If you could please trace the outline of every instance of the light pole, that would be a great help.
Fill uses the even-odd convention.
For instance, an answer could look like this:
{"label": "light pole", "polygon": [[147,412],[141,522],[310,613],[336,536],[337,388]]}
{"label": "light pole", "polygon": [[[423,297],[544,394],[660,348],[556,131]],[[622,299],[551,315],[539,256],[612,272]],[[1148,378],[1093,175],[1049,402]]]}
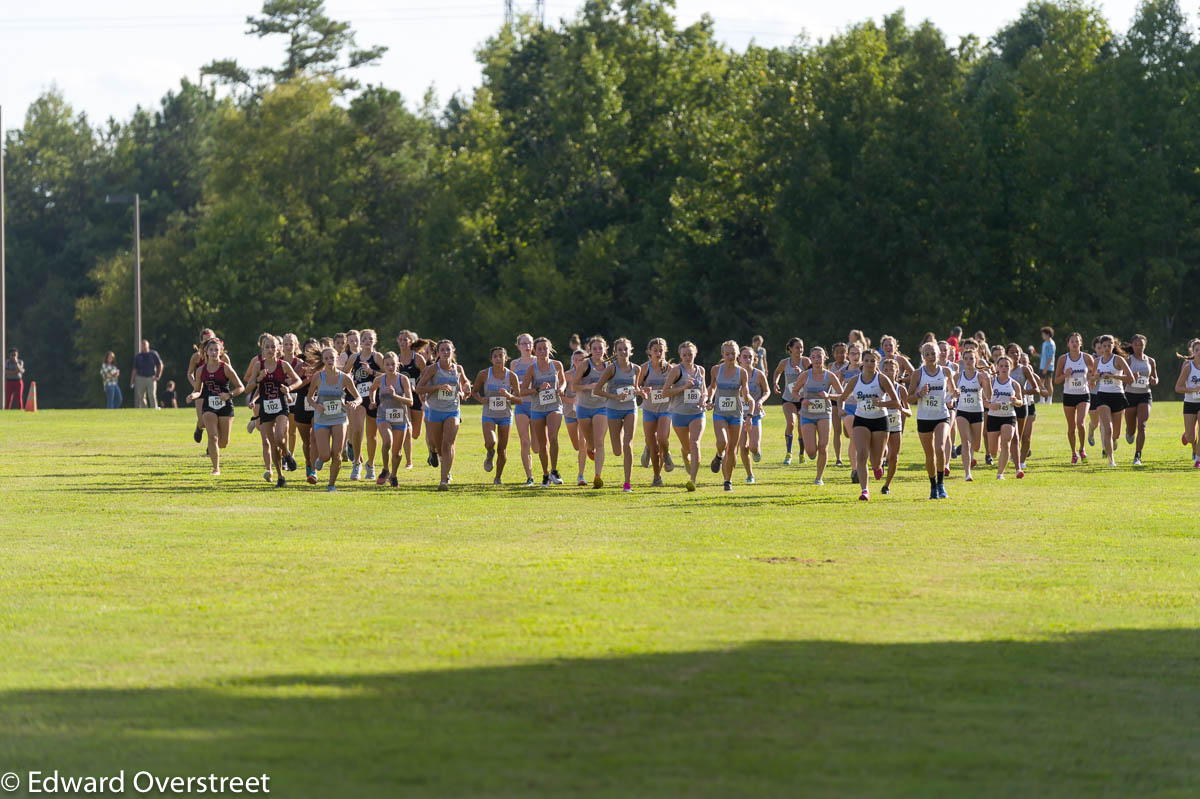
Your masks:
{"label": "light pole", "polygon": [[140,194],[106,195],[105,200],[106,204],[133,204],[135,213],[134,229],[135,237],[135,262],[134,285],[135,323],[135,341],[134,354],[139,353],[142,339],[141,294],[140,232]]}

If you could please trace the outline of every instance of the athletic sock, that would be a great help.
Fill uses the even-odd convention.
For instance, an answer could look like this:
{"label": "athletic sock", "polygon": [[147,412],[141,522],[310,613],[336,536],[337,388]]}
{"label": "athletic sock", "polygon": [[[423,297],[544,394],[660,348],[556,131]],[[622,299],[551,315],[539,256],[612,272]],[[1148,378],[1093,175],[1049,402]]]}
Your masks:
{"label": "athletic sock", "polygon": [[936,479],[936,483],[938,487],[944,485],[944,471],[943,473],[939,473]]}
{"label": "athletic sock", "polygon": [[931,489],[936,489],[938,482],[936,478],[935,478],[930,477],[929,480],[931,487]]}
{"label": "athletic sock", "polygon": [[786,448],[789,455],[792,451],[793,445],[793,435],[789,435],[785,434]]}

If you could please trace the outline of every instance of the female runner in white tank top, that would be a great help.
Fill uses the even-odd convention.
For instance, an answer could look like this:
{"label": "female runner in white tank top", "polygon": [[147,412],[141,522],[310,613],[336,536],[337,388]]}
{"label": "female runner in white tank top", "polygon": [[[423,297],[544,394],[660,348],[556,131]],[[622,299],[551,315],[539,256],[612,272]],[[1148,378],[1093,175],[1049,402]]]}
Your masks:
{"label": "female runner in white tank top", "polygon": [[802,372],[792,389],[794,395],[802,398],[801,429],[804,450],[808,457],[816,460],[816,474],[813,485],[823,485],[823,475],[827,464],[829,439],[833,423],[832,408],[835,399],[840,397],[844,388],[838,375],[826,366],[826,353],[822,347],[816,346],[810,352],[810,368]]}
{"label": "female runner in white tank top", "polygon": [[[375,350],[377,335],[373,329],[363,329],[358,335],[358,352],[347,359],[344,371],[350,374],[361,402],[350,410],[349,442],[354,454],[350,478],[354,481],[360,480],[365,466],[365,478],[372,481],[376,476],[374,466],[377,443],[376,407],[371,403],[370,388],[375,378],[383,369],[383,356]],[[362,450],[364,432],[366,436],[367,456],[364,462]]]}
{"label": "female runner in white tank top", "polygon": [[1184,396],[1183,412],[1184,430],[1182,440],[1183,445],[1192,447],[1193,467],[1200,469],[1200,446],[1197,435],[1197,417],[1200,412],[1200,339],[1193,338],[1189,343],[1188,350],[1191,357],[1182,363],[1180,373],[1175,386],[1175,392]]}
{"label": "female runner in white tank top", "polygon": [[684,454],[688,477],[685,487],[689,492],[695,491],[701,452],[700,446],[705,424],[705,408],[707,404],[705,368],[695,363],[697,348],[690,340],[679,344],[680,363],[673,366],[666,379],[664,395],[672,400],[672,427],[680,443]]}
{"label": "female runner in white tank top", "polygon": [[747,385],[750,401],[743,406],[742,411],[743,420],[738,445],[746,475],[746,484],[753,484],[756,480],[752,463],[761,461],[761,435],[765,401],[771,394],[770,383],[763,370],[754,366],[757,358],[754,348],[745,346],[740,349],[739,358],[740,365],[748,372]]}
{"label": "female runner in white tank top", "polygon": [[[472,394],[483,406],[481,417],[482,436],[485,448],[484,471],[489,473],[496,469],[493,485],[502,486],[502,477],[507,461],[507,449],[512,427],[512,410],[520,401],[517,377],[506,365],[508,361],[506,348],[494,345],[489,352],[490,366],[478,373],[472,387]],[[533,486],[533,478],[527,477],[524,486],[528,488]]]}
{"label": "female runner in white tank top", "polygon": [[842,403],[853,399],[854,411],[852,437],[855,447],[855,461],[858,465],[858,476],[861,489],[860,500],[869,500],[868,477],[868,465],[872,469],[876,481],[884,476],[880,465],[883,449],[888,438],[887,409],[901,409],[902,404],[899,392],[894,383],[877,369],[879,357],[875,351],[867,350],[862,354],[860,374],[852,378],[845,387],[841,396]]}
{"label": "female runner in white tank top", "polygon": [[[838,402],[841,409],[842,431],[848,440],[847,456],[846,461],[851,470],[851,482],[859,482],[856,465],[856,450],[852,433],[855,418],[856,402],[852,397],[848,402],[839,398]],[[847,344],[846,360],[840,371],[836,372],[844,388],[856,377],[862,372],[862,357],[865,350],[863,344],[858,341]],[[859,331],[850,331],[854,333]]]}
{"label": "female runner in white tank top", "polygon": [[675,468],[669,452],[671,432],[670,399],[663,397],[663,390],[671,365],[666,359],[667,344],[663,338],[654,338],[649,341],[646,351],[648,359],[642,366],[638,376],[638,387],[642,401],[643,433],[646,444],[642,465],[651,465],[653,469],[652,487],[663,487],[662,470],[671,471]]}
{"label": "female runner in white tank top", "polygon": [[713,414],[715,440],[717,452],[710,467],[714,472],[721,471],[723,475],[723,487],[725,491],[732,491],[732,473],[736,465],[736,449],[743,425],[742,407],[750,400],[748,389],[749,373],[736,362],[739,348],[735,341],[729,339],[721,344],[721,360],[710,372],[709,400],[708,405]]}
{"label": "female runner in white tank top", "polygon": [[559,444],[558,437],[563,418],[562,395],[566,384],[562,363],[552,359],[554,352],[551,341],[545,336],[535,338],[533,348],[535,363],[527,372],[521,386],[521,394],[530,398],[530,427],[533,450],[538,453],[543,475],[542,486],[561,485],[562,481],[558,471]]}
{"label": "female runner in white tank top", "polygon": [[[632,444],[636,429],[637,417],[637,385],[640,367],[631,361],[632,345],[630,339],[622,337],[615,340],[613,350],[615,358],[606,368],[597,384],[593,388],[593,395],[605,398],[605,417],[613,454],[622,456],[624,482],[622,487],[623,493],[632,493],[631,478],[633,461]],[[603,449],[603,437],[598,437],[597,442],[597,476],[601,475],[599,451]]]}
{"label": "female runner in white tank top", "polygon": [[[956,415],[956,400],[952,399],[949,406],[950,423],[949,436],[947,436],[944,476],[948,477],[950,468],[953,458],[957,432]],[[938,364],[951,370],[952,376],[956,379],[960,369],[952,354],[952,350],[947,340],[940,340],[936,342],[939,353]]]}
{"label": "female runner in white tank top", "polygon": [[[938,363],[938,350],[936,344],[928,342],[921,346],[922,365],[908,379],[907,394],[909,403],[917,405],[916,413],[918,433],[924,451],[927,476],[930,481],[930,499],[947,498],[944,486],[944,475],[947,464],[946,454],[950,425],[949,406],[955,392],[953,373],[951,369]],[[895,458],[889,457],[889,465]]]}
{"label": "female runner in white tank top", "polygon": [[788,466],[791,462],[795,429],[800,421],[800,399],[792,395],[790,388],[795,382],[801,372],[809,367],[808,359],[803,355],[804,341],[797,337],[792,337],[785,348],[789,355],[778,363],[772,376],[772,383],[776,393],[780,394],[783,401],[782,406],[785,419],[785,441],[786,449],[783,464]]}
{"label": "female runner in white tank top", "polygon": [[[593,489],[600,489],[603,485],[602,473],[605,454],[604,442],[608,427],[605,397],[593,394],[593,389],[606,370],[607,341],[597,334],[589,339],[587,345],[589,355],[580,368],[576,369],[573,385],[578,432],[581,443],[581,452],[587,452],[594,460],[594,470]],[[582,479],[582,469],[578,485],[587,485]]]}
{"label": "female runner in white tank top", "polygon": [[887,410],[888,428],[888,438],[884,449],[887,455],[885,483],[881,490],[884,495],[890,494],[890,485],[897,471],[903,438],[904,419],[911,415],[910,405],[912,401],[905,386],[899,382],[899,363],[893,358],[883,359],[881,367],[883,374],[893,381],[899,394],[900,408]]}
{"label": "female runner in white tank top", "polygon": [[1156,360],[1145,353],[1147,338],[1141,334],[1135,334],[1131,340],[1131,350],[1128,360],[1130,370],[1134,376],[1134,382],[1125,388],[1128,405],[1125,412],[1126,442],[1135,445],[1134,467],[1142,465],[1141,456],[1145,440],[1145,432],[1152,405],[1151,390],[1159,383]]}
{"label": "female runner in white tank top", "polygon": [[1058,357],[1056,365],[1054,382],[1063,386],[1063,409],[1067,424],[1067,435],[1072,454],[1072,464],[1077,464],[1081,459],[1086,460],[1084,429],[1090,405],[1090,382],[1095,370],[1095,360],[1082,350],[1083,339],[1081,333],[1073,332],[1068,338],[1068,352]]}
{"label": "female runner in white tank top", "polygon": [[[995,359],[996,374],[991,380],[984,383],[984,405],[987,410],[986,429],[989,441],[989,449],[998,453],[997,460],[997,479],[1004,479],[1004,471],[1012,453],[1012,443],[1016,433],[1016,407],[1023,403],[1023,393],[1019,382],[1012,377],[1011,372],[1012,361],[1008,356],[1002,354]],[[1021,480],[1025,476],[1018,463],[1017,478]]]}
{"label": "female runner in white tank top", "polygon": [[973,468],[978,464],[975,455],[980,449],[983,435],[983,420],[984,416],[983,395],[984,382],[988,379],[985,374],[976,368],[976,347],[964,347],[961,357],[962,361],[961,368],[955,382],[957,397],[956,423],[960,431],[961,453],[966,483],[973,481]]}
{"label": "female runner in white tank top", "polygon": [[1047,389],[1037,372],[1032,366],[1027,352],[1021,352],[1016,360],[1018,364],[1016,375],[1020,382],[1027,401],[1021,407],[1027,409],[1023,420],[1018,410],[1019,456],[1019,463],[1021,471],[1028,471],[1027,461],[1031,452],[1032,439],[1037,419],[1036,411],[1040,396],[1047,396]]}
{"label": "female runner in white tank top", "polygon": [[1105,334],[1098,339],[1098,358],[1096,362],[1096,381],[1099,410],[1099,424],[1103,449],[1110,467],[1116,467],[1115,452],[1120,434],[1119,425],[1128,404],[1125,397],[1125,385],[1133,382],[1134,377],[1124,357],[1124,353],[1113,336]]}

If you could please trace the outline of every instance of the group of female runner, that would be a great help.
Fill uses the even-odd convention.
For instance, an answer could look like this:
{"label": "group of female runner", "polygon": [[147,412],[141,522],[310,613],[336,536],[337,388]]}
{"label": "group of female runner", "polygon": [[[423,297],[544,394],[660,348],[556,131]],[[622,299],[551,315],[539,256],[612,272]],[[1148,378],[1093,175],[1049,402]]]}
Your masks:
{"label": "group of female runner", "polygon": [[[205,329],[188,370],[197,414],[196,442],[207,432],[212,474],[220,474],[220,451],[228,445],[234,397],[246,393],[253,414],[247,430],[260,432],[265,480],[285,486],[284,472],[298,469],[294,451],[299,440],[309,484],[328,465],[327,490],[333,491],[344,460],[350,462],[350,478],[397,486],[397,471],[412,468],[412,444],[425,431],[428,464],[440,469],[439,491],[450,487],[462,403],[481,402],[485,470],[501,485],[512,427],[517,427],[525,486],[534,487],[534,453],[544,486],[561,485],[559,435],[564,423],[577,459],[577,485],[586,486],[587,463],[593,461],[591,486],[601,489],[608,445],[621,461],[623,492],[632,492],[633,442],[640,405],[644,443],[640,464],[653,470],[651,486],[663,486],[663,474],[676,468],[670,453],[672,432],[678,442],[688,491],[696,490],[704,430],[711,411],[716,451],[709,465],[730,492],[739,457],[749,485],[755,482],[754,464],[761,461],[761,424],[767,398],[780,394],[785,424],[785,465],[791,463],[797,426],[804,456],[815,462],[815,485],[823,485],[831,442],[840,468],[844,435],[851,478],[867,501],[871,476],[890,494],[908,418],[915,417],[932,499],[944,499],[952,459],[960,454],[965,481],[972,482],[980,451],[1002,480],[1011,462],[1019,480],[1025,476],[1039,400],[1052,397],[1052,386],[1035,371],[1019,344],[989,347],[981,333],[961,343],[959,351],[928,333],[913,364],[893,336],[884,336],[876,350],[858,329],[829,351],[793,337],[769,378],[763,366],[763,349],[724,341],[719,362],[705,370],[691,341],[680,344],[674,361],[663,338],[651,339],[642,362],[635,362],[631,341],[594,336],[562,363],[548,338],[520,334],[512,361],[505,347],[492,347],[489,366],[470,380],[457,360],[453,342],[420,339],[408,330],[398,333],[396,351],[378,352],[376,332],[368,329],[321,340],[262,334],[258,353],[239,377],[214,332]],[[1054,368],[1052,383],[1061,386],[1073,464],[1086,459],[1084,424],[1090,446],[1099,427],[1103,453],[1113,467],[1123,424],[1139,466],[1158,368],[1140,334],[1131,339],[1128,352],[1111,334],[1093,339],[1092,354],[1082,351],[1082,337],[1074,332]],[[1183,440],[1200,469],[1200,340],[1192,341],[1175,388],[1185,395]]]}

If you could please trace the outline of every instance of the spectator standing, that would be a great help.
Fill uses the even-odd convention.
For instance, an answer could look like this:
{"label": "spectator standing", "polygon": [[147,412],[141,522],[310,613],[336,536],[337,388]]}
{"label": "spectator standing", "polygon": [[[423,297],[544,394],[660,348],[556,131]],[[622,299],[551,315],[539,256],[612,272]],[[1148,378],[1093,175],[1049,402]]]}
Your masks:
{"label": "spectator standing", "polygon": [[106,409],[112,409],[119,408],[123,402],[123,396],[119,386],[120,371],[115,362],[115,354],[112,350],[107,352],[100,368],[106,399]]}
{"label": "spectator standing", "polygon": [[5,409],[11,409],[22,410],[23,406],[24,386],[23,380],[25,369],[23,362],[20,358],[17,348],[10,348],[5,365]]}
{"label": "spectator standing", "polygon": [[962,335],[962,328],[959,326],[954,326],[946,340],[952,350],[951,355],[952,360],[959,361],[961,356],[960,347],[960,342]]}
{"label": "spectator standing", "polygon": [[133,366],[133,378],[130,385],[134,392],[134,403],[136,408],[157,408],[157,381],[161,378],[163,371],[163,363],[158,353],[150,347],[149,340],[141,340],[141,351],[135,355]]}
{"label": "spectator standing", "polygon": [[767,354],[764,345],[764,338],[760,335],[754,335],[751,340],[751,344],[755,357],[754,366],[767,374],[766,362]]}
{"label": "spectator standing", "polygon": [[165,388],[159,396],[159,407],[166,408],[179,408],[175,381],[168,380]]}
{"label": "spectator standing", "polygon": [[1053,379],[1056,361],[1056,345],[1053,338],[1054,332],[1053,328],[1045,325],[1041,330],[1043,340],[1039,370],[1046,384],[1050,389],[1049,395],[1041,400],[1045,405],[1053,402]]}

